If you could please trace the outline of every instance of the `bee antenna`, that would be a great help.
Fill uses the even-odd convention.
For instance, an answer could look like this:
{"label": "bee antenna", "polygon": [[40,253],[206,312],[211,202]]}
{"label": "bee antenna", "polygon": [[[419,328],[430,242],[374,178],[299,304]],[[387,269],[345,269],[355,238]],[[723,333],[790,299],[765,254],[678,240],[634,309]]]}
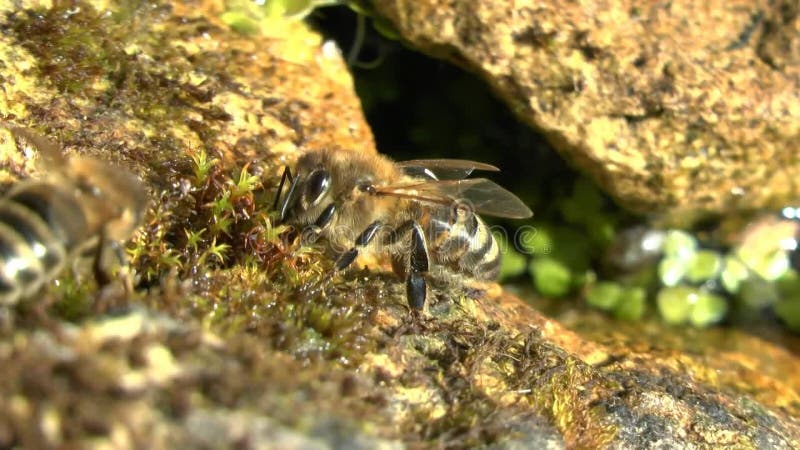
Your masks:
{"label": "bee antenna", "polygon": [[292,183],[294,182],[294,178],[291,173],[289,166],[285,166],[283,173],[280,180],[276,194],[275,199],[272,206],[272,210],[277,210],[281,197],[281,196],[285,182],[288,179]]}

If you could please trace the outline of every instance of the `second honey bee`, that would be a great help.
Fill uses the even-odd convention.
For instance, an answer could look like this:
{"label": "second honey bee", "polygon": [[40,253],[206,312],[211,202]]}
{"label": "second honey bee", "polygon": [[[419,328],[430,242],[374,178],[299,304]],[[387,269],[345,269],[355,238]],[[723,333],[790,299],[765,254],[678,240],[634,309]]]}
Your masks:
{"label": "second honey bee", "polygon": [[[499,246],[486,224],[478,214],[510,218],[526,218],[532,216],[531,210],[516,196],[486,178],[464,179],[474,170],[498,171],[496,167],[478,162],[448,159],[421,160],[394,162],[385,157],[344,151],[321,150],[304,153],[298,160],[294,177],[287,168],[281,181],[276,204],[282,222],[324,238],[338,255],[333,269],[338,271],[349,267],[362,251],[380,252],[391,256],[395,272],[404,277],[409,306],[414,312],[423,309],[427,294],[427,277],[442,270],[480,280],[492,280],[499,274],[501,254]],[[286,179],[291,182],[285,196],[281,200],[281,192]]]}
{"label": "second honey bee", "polygon": [[129,238],[138,224],[145,207],[146,197],[144,188],[135,176],[125,170],[88,157],[63,158],[59,148],[48,140],[26,129],[0,124],[9,131],[18,144],[21,139],[40,152],[40,156],[47,161],[48,176],[21,181],[12,187],[0,200],[0,305],[12,305],[35,294],[45,283],[55,278],[71,259],[92,251],[96,276],[108,278],[108,253],[115,250],[121,259],[118,243]]}

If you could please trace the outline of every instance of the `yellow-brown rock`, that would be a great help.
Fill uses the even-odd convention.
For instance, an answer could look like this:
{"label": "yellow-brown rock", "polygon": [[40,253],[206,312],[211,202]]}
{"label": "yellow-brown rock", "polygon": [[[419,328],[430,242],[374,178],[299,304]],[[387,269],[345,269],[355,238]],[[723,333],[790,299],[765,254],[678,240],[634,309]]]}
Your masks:
{"label": "yellow-brown rock", "polygon": [[542,131],[560,152],[593,178],[624,205],[639,212],[663,213],[668,221],[682,223],[702,214],[771,207],[796,202],[800,194],[797,182],[800,172],[800,19],[796,1],[639,2],[623,0],[607,0],[594,2],[471,0],[391,0],[372,3],[377,14],[390,20],[404,40],[424,52],[450,60],[480,75],[523,121]]}
{"label": "yellow-brown rock", "polygon": [[[146,2],[45,4],[0,4],[0,76],[4,81],[0,106],[1,119],[45,134],[71,152],[85,152],[129,167],[141,175],[152,200],[143,225],[128,245],[136,291],[126,294],[113,283],[98,288],[90,277],[63,273],[41,293],[0,316],[0,448],[355,448],[360,449],[501,447],[506,448],[690,447],[791,448],[800,447],[798,357],[778,346],[756,339],[759,353],[703,353],[605,335],[589,338],[572,332],[495,286],[434,286],[423,318],[409,315],[402,283],[379,268],[354,270],[325,279],[332,264],[319,248],[301,245],[273,223],[271,204],[280,169],[299,150],[329,145],[364,152],[375,151],[341,58],[301,23],[254,20],[260,33],[241,35],[219,20],[220,4]],[[2,139],[7,181],[27,175],[27,159],[6,132]],[[759,355],[766,355],[773,364],[768,370]]]}

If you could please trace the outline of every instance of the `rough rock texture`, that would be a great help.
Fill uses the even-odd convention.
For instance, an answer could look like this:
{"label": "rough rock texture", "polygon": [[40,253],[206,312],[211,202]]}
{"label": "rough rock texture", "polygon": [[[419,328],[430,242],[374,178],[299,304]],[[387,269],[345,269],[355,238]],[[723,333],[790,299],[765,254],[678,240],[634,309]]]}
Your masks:
{"label": "rough rock texture", "polygon": [[[796,448],[800,446],[798,356],[759,340],[757,348],[781,370],[762,370],[753,356],[679,351],[611,339],[589,340],[567,330],[494,285],[433,289],[425,317],[414,320],[407,311],[403,285],[380,269],[354,270],[320,284],[332,264],[318,248],[302,246],[271,224],[269,205],[282,164],[298,149],[334,144],[357,151],[374,151],[341,59],[301,24],[264,22],[265,29],[288,33],[245,37],[229,30],[218,19],[219,5],[188,3],[76,4],[13,11],[0,3],[1,118],[47,135],[71,152],[87,152],[137,170],[150,188],[151,205],[144,224],[128,245],[132,266],[139,278],[133,293],[125,296],[114,282],[98,290],[88,276],[81,283],[65,272],[41,294],[1,314],[0,339],[0,447],[43,448],[442,448],[683,447]],[[4,167],[9,180],[27,174],[29,157],[3,132]]]}
{"label": "rough rock texture", "polygon": [[[224,161],[275,158],[296,152],[299,147],[310,148],[335,145],[359,151],[374,151],[373,139],[352,89],[352,81],[335,46],[323,45],[321,38],[299,23],[280,23],[282,38],[264,37],[254,39],[234,33],[218,20],[205,20],[196,11],[197,3],[137,3],[114,9],[115,14],[102,15],[111,6],[101,1],[92,5],[78,2],[74,9],[64,6],[41,13],[24,8],[47,6],[49,2],[1,2],[2,32],[0,36],[0,59],[3,63],[0,93],[0,117],[7,121],[32,127],[60,142],[68,152],[102,153],[104,157],[140,165],[139,169],[161,186],[179,181],[176,169],[190,160],[186,149],[201,150]],[[0,183],[16,178],[25,162],[14,148],[6,147],[0,153],[5,162]],[[222,3],[208,2],[205,6],[212,19],[224,12]]]}
{"label": "rough rock texture", "polygon": [[640,212],[663,212],[671,222],[682,222],[703,212],[726,213],[736,209],[760,208],[795,202],[800,194],[800,15],[797,1],[677,1],[644,3],[622,0],[564,2],[517,0],[512,3],[501,0],[392,0],[372,2],[377,14],[390,20],[404,39],[423,52],[448,59],[482,76],[524,121],[543,131],[562,153],[593,177],[623,204]]}

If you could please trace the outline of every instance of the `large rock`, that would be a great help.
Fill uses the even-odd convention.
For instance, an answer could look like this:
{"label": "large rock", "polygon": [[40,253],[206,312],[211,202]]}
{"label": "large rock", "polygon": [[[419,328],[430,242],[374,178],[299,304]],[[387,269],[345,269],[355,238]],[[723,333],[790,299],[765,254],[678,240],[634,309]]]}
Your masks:
{"label": "large rock", "polygon": [[[177,170],[189,162],[192,151],[202,151],[227,163],[236,159],[281,161],[299,149],[335,145],[358,151],[374,151],[374,141],[352,88],[352,80],[335,45],[323,45],[322,38],[299,22],[265,21],[262,26],[280,35],[253,38],[233,32],[217,18],[225,11],[222,4],[208,1],[205,20],[193,5],[180,3],[132,4],[120,7],[101,2],[76,4],[75,8],[44,9],[49,2],[27,2],[22,10],[16,2],[0,1],[3,28],[0,40],[3,82],[0,92],[0,117],[7,121],[32,128],[61,143],[68,152],[102,153],[104,157],[134,164],[160,186],[180,181]],[[26,161],[5,141],[0,182],[14,179]]]}
{"label": "large rock", "polygon": [[[281,241],[269,217],[272,189],[283,164],[303,148],[340,145],[355,151],[375,151],[340,56],[300,23],[263,21],[265,33],[248,37],[233,32],[216,18],[223,12],[210,1],[202,12],[192,3],[73,4],[14,11],[4,3],[0,20],[1,77],[5,80],[0,115],[15,124],[28,126],[63,144],[69,152],[84,152],[125,165],[143,175],[153,201],[143,226],[129,244],[132,264],[140,279],[131,297],[110,285],[97,292],[89,278],[78,284],[68,271],[41,293],[0,318],[0,448],[374,448],[495,446],[499,448],[624,447],[746,447],[795,448],[800,446],[798,360],[778,347],[759,340],[757,350],[782,367],[779,371],[760,370],[758,357],[692,353],[616,339],[588,339],[569,331],[494,285],[435,287],[425,317],[415,321],[407,310],[403,285],[381,268],[355,270],[319,284],[332,263],[317,249]],[[27,161],[7,132],[2,137],[8,180],[26,175]]]}
{"label": "large rock", "polygon": [[795,202],[800,194],[797,181],[800,174],[800,24],[797,1],[758,2],[713,0],[709,2],[678,1],[653,3],[613,0],[592,2],[528,1],[480,0],[391,0],[372,2],[377,14],[389,19],[403,39],[422,51],[454,62],[482,76],[522,120],[545,133],[560,152],[589,174],[622,204],[638,211],[663,213],[672,221],[680,222],[705,212],[722,213]]}

